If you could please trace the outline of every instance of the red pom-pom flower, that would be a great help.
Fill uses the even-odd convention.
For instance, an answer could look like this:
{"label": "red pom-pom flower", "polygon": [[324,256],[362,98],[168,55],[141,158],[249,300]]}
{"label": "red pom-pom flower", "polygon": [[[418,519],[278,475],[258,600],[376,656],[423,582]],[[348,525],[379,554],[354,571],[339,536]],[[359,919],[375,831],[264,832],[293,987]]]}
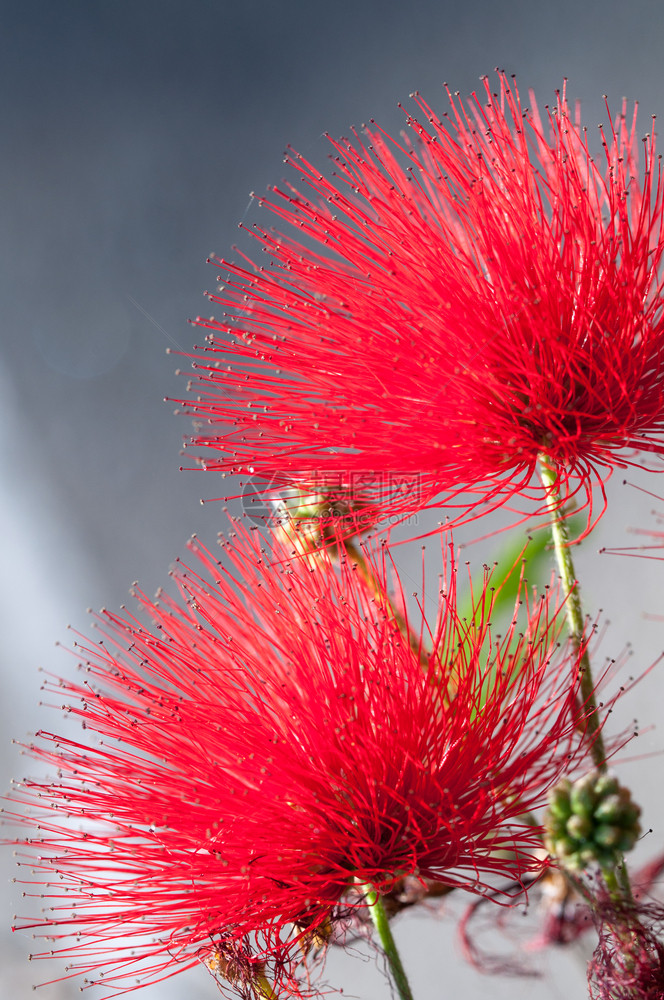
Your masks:
{"label": "red pom-pom flower", "polygon": [[[55,954],[70,959],[70,969],[120,990],[160,979],[202,960],[239,988],[267,996],[265,982],[298,992],[297,966],[317,930],[323,938],[342,910],[362,906],[363,891],[386,892],[408,876],[496,896],[506,901],[545,867],[541,828],[530,814],[545,803],[547,790],[586,752],[586,711],[578,696],[579,653],[558,648],[559,616],[544,597],[531,603],[520,631],[515,620],[500,638],[490,632],[491,594],[484,586],[470,621],[457,616],[455,570],[448,564],[435,624],[421,627],[419,643],[405,633],[401,615],[374,593],[351,559],[334,566],[329,552],[291,559],[290,547],[275,541],[270,549],[256,532],[227,543],[222,563],[197,546],[204,575],[178,567],[175,573],[182,600],[139,598],[155,625],[150,631],[132,616],[101,613],[102,643],[83,645],[82,680],[49,685],[69,714],[83,723],[87,736],[42,732],[30,752],[58,770],[50,780],[25,780],[15,798],[39,810],[22,822],[38,824],[39,834],[22,842],[36,896],[51,898],[42,920],[20,922],[47,940],[43,957]],[[381,554],[371,562],[373,578],[384,589],[392,572]]]}
{"label": "red pom-pom flower", "polygon": [[451,521],[462,521],[519,496],[527,499],[525,510],[541,510],[546,505],[537,476],[537,456],[546,455],[554,473],[556,503],[577,492],[588,506],[615,467],[639,462],[634,452],[664,452],[664,298],[660,268],[664,239],[664,195],[653,133],[643,139],[643,167],[639,171],[636,117],[626,120],[626,109],[599,130],[603,150],[595,161],[584,128],[571,118],[564,91],[544,116],[522,107],[516,86],[501,75],[497,95],[486,80],[484,102],[474,95],[468,109],[450,95],[451,110],[440,118],[416,95],[423,118],[407,117],[412,137],[396,141],[374,125],[333,145],[334,175],[329,179],[297,153],[287,157],[300,182],[273,189],[267,206],[284,233],[255,227],[254,236],[267,256],[263,265],[217,260],[225,275],[222,293],[209,297],[222,308],[221,318],[196,321],[209,330],[207,357],[196,360],[195,398],[184,403],[201,423],[193,444],[214,450],[203,460],[206,467],[247,476],[259,492],[294,485],[372,498],[379,516],[396,518],[424,506],[444,506]]}

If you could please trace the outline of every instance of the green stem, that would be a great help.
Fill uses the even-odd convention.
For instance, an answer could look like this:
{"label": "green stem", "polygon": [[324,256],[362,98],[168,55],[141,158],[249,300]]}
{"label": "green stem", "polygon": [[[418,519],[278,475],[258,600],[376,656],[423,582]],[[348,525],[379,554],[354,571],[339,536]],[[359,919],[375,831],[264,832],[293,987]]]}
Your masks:
{"label": "green stem", "polygon": [[255,983],[259,992],[266,1000],[277,1000],[277,995],[265,975],[261,974],[256,977]]}
{"label": "green stem", "polygon": [[400,1000],[413,1000],[413,995],[390,928],[386,912],[377,892],[366,884],[361,887],[365,894],[365,898],[369,908],[372,920],[388,963]]}
{"label": "green stem", "polygon": [[[556,474],[554,461],[542,454],[540,460],[541,479],[547,491],[547,503],[551,517],[551,531],[561,580],[566,599],[566,608],[569,634],[577,652],[583,651],[580,658],[581,680],[581,696],[585,709],[591,743],[591,755],[596,768],[601,772],[607,771],[606,752],[602,734],[589,655],[585,641],[585,621],[571,551],[567,521],[563,514],[560,495],[555,488]],[[634,901],[625,859],[621,857],[615,870],[602,869],[602,874],[610,895],[615,900]]]}
{"label": "green stem", "polygon": [[634,898],[627,867],[625,859],[623,857],[617,867],[617,878],[622,898],[633,904],[634,902]]}
{"label": "green stem", "polygon": [[602,868],[602,874],[611,897],[619,899],[622,894],[618,878],[614,869]]}
{"label": "green stem", "polygon": [[551,530],[559,572],[566,600],[565,604],[570,637],[577,652],[582,652],[580,658],[581,681],[580,688],[582,701],[587,713],[587,721],[591,745],[590,751],[594,763],[599,771],[607,771],[606,755],[594,690],[594,684],[589,656],[585,639],[585,620],[570,548],[567,521],[561,510],[561,498],[555,488],[556,475],[554,462],[545,456],[540,456],[541,479],[547,491],[547,504],[551,517]]}

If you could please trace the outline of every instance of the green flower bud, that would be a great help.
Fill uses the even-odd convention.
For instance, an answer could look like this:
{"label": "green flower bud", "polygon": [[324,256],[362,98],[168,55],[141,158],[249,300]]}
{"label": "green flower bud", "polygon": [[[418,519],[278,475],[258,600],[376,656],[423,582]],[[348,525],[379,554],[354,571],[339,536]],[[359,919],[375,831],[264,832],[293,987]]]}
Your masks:
{"label": "green flower bud", "polygon": [[566,779],[549,792],[549,810],[552,816],[556,818],[565,821],[570,817],[572,813],[570,801],[570,794],[571,783]]}
{"label": "green flower bud", "polygon": [[593,774],[591,773],[573,784],[571,788],[570,797],[570,803],[573,812],[580,815],[592,816],[598,800],[594,785]]}
{"label": "green flower bud", "polygon": [[339,484],[328,493],[324,487],[320,491],[315,485],[309,488],[305,485],[299,488],[294,487],[286,491],[280,502],[280,527],[306,551],[312,551],[320,547],[334,547],[340,532],[343,537],[355,536],[367,530],[377,518],[376,510],[366,499],[355,494],[351,488]]}
{"label": "green flower bud", "polygon": [[579,870],[594,865],[610,869],[620,861],[620,855],[633,847],[641,832],[639,821],[641,810],[632,800],[628,789],[621,786],[615,777],[594,771],[573,783],[566,779],[549,793],[549,808],[545,821],[547,832],[547,847],[569,869]]}
{"label": "green flower bud", "polygon": [[572,839],[576,841],[585,841],[591,839],[593,832],[593,823],[591,817],[573,814],[567,822],[566,827],[567,831]]}
{"label": "green flower bud", "polygon": [[619,783],[615,777],[605,773],[598,778],[595,783],[595,792],[600,800],[611,795],[618,794],[621,789]]}
{"label": "green flower bud", "polygon": [[641,828],[639,824],[637,824],[635,829],[629,830],[622,830],[620,838],[616,845],[617,849],[621,852],[627,852],[633,848],[641,833]]}
{"label": "green flower bud", "polygon": [[601,824],[595,828],[593,835],[594,842],[602,847],[612,848],[616,848],[622,837],[623,832],[619,827],[606,824]]}
{"label": "green flower bud", "polygon": [[624,827],[632,826],[640,816],[640,808],[633,803],[626,789],[621,789],[620,793],[608,795],[595,809],[594,818],[599,823],[609,823]]}
{"label": "green flower bud", "polygon": [[557,857],[564,858],[572,856],[575,852],[575,844],[571,837],[559,837],[550,843],[551,853]]}

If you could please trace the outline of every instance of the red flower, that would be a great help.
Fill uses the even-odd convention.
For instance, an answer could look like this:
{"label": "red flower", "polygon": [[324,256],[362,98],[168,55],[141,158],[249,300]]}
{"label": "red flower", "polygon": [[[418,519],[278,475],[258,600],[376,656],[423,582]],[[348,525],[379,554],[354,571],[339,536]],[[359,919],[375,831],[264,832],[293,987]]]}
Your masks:
{"label": "red flower", "polygon": [[[315,568],[277,543],[267,552],[256,534],[226,545],[234,572],[197,547],[209,581],[179,567],[175,576],[185,602],[139,600],[156,625],[148,632],[136,618],[104,612],[100,620],[106,639],[81,648],[86,658],[81,683],[62,681],[51,689],[96,740],[42,731],[33,754],[57,768],[57,778],[25,781],[20,798],[39,807],[39,835],[25,841],[39,896],[51,897],[43,919],[27,923],[50,943],[40,957],[55,954],[71,959],[71,970],[102,976],[106,986],[132,988],[136,981],[155,981],[203,960],[247,991],[264,973],[288,990],[298,991],[294,967],[316,934],[322,940],[340,908],[361,905],[358,883],[386,892],[408,875],[482,893],[505,878],[517,893],[522,880],[543,870],[542,830],[525,815],[544,803],[547,789],[582,756],[584,712],[577,705],[578,656],[557,651],[558,620],[543,598],[529,611],[524,634],[514,622],[502,638],[491,636],[489,591],[482,591],[472,624],[457,618],[454,572],[448,572],[435,626],[413,649],[388,606],[381,606],[349,561],[336,571],[326,553]],[[372,569],[385,587],[387,567],[380,561]]]}
{"label": "red flower", "polygon": [[205,467],[276,483],[353,491],[374,499],[386,517],[441,504],[457,522],[478,515],[477,507],[498,506],[519,495],[542,508],[543,494],[535,473],[538,456],[545,453],[554,465],[562,499],[580,490],[586,505],[614,468],[638,463],[634,451],[664,453],[664,294],[659,272],[664,242],[664,196],[653,134],[644,139],[644,169],[639,174],[636,120],[626,121],[626,109],[599,132],[603,147],[599,163],[590,154],[585,129],[570,119],[564,90],[542,123],[537,110],[523,110],[516,87],[501,76],[498,96],[485,80],[485,105],[474,94],[468,111],[450,95],[451,110],[440,119],[416,96],[425,123],[408,115],[412,140],[394,140],[374,125],[352,139],[333,142],[335,174],[330,180],[297,153],[286,158],[299,174],[300,187],[274,188],[268,207],[286,234],[256,228],[254,235],[267,255],[264,266],[216,260],[226,274],[223,293],[209,298],[223,308],[222,318],[196,321],[209,330],[208,357],[195,362],[197,397],[184,404],[202,423],[193,443],[215,450]]}

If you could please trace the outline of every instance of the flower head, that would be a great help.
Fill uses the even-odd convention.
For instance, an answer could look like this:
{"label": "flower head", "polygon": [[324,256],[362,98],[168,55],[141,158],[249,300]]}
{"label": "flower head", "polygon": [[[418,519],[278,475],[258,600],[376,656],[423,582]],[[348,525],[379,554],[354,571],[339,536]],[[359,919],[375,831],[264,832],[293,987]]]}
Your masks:
{"label": "flower head", "polygon": [[209,330],[206,356],[195,362],[197,398],[184,403],[201,423],[193,444],[212,449],[205,467],[290,485],[335,482],[374,500],[386,517],[443,504],[454,522],[519,496],[543,510],[543,494],[536,478],[537,456],[545,455],[556,473],[555,493],[563,499],[577,492],[588,506],[614,467],[637,463],[635,451],[664,453],[664,292],[659,270],[664,243],[664,195],[653,133],[643,139],[643,169],[639,172],[636,116],[627,121],[626,108],[599,131],[603,152],[594,160],[584,127],[571,118],[564,90],[544,116],[522,107],[516,85],[500,75],[497,95],[484,80],[484,102],[474,95],[467,109],[450,94],[451,109],[440,118],[415,94],[423,118],[407,117],[411,139],[391,139],[375,124],[333,145],[334,176],[329,178],[297,153],[286,156],[300,182],[274,188],[267,205],[284,234],[256,227],[253,234],[268,258],[264,265],[216,260],[226,275],[222,292],[209,298],[223,309],[222,318],[196,321]]}
{"label": "flower head", "polygon": [[[38,835],[23,842],[41,894],[53,904],[36,926],[53,953],[72,959],[71,969],[102,976],[108,987],[157,980],[200,961],[246,991],[268,979],[297,992],[295,967],[313,939],[324,939],[340,908],[363,905],[358,884],[387,893],[408,877],[495,894],[496,879],[509,881],[513,892],[543,870],[542,828],[528,814],[545,803],[547,791],[584,753],[584,709],[578,703],[578,653],[558,650],[559,619],[545,598],[535,601],[520,632],[515,621],[501,639],[490,632],[491,596],[483,589],[470,622],[457,617],[454,570],[449,567],[434,627],[422,626],[419,648],[405,635],[388,603],[375,597],[350,559],[336,567],[324,552],[316,568],[276,541],[269,549],[256,532],[226,544],[231,568],[197,547],[205,574],[177,568],[181,600],[139,598],[155,625],[148,631],[137,618],[102,612],[103,642],[79,647],[85,656],[82,681],[52,685],[67,711],[87,729],[87,737],[42,732],[33,753],[57,768],[57,778],[24,781],[19,798],[39,808]],[[387,587],[385,557],[373,560],[372,574]]]}

